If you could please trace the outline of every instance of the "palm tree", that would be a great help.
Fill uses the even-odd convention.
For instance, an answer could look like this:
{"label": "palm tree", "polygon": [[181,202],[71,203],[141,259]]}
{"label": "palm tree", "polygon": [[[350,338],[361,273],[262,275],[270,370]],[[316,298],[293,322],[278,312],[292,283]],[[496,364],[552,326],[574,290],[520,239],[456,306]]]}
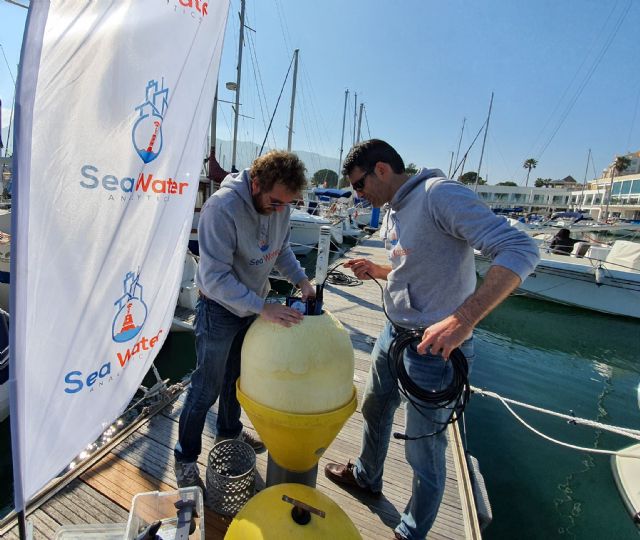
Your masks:
{"label": "palm tree", "polygon": [[611,199],[612,189],[614,178],[617,172],[618,175],[629,167],[631,161],[628,157],[624,156],[617,156],[611,168],[611,176],[608,190],[606,207],[605,210],[605,220],[607,220],[609,216],[609,206]]}
{"label": "palm tree", "polygon": [[529,186],[528,185],[529,176],[532,169],[536,168],[538,162],[537,160],[533,158],[529,158],[524,162],[523,167],[527,169],[528,170],[526,180],[525,187]]}

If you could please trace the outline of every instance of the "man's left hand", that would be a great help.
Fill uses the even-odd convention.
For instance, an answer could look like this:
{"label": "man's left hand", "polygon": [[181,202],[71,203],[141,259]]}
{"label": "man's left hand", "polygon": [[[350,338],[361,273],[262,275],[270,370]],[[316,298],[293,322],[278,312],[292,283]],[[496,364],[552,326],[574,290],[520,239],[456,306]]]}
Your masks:
{"label": "man's left hand", "polygon": [[441,321],[430,326],[423,333],[422,339],[417,348],[418,354],[426,354],[430,348],[431,354],[439,354],[447,360],[453,350],[461,345],[471,334],[474,326],[455,313]]}
{"label": "man's left hand", "polygon": [[308,279],[304,279],[297,285],[301,290],[302,296],[302,300],[305,301],[309,298],[316,296],[316,292],[314,287]]}

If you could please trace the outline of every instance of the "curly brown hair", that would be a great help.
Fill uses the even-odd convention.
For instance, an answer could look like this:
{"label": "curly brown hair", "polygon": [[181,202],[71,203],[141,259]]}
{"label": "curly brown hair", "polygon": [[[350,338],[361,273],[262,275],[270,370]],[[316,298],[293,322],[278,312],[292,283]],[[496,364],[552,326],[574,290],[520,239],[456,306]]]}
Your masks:
{"label": "curly brown hair", "polygon": [[305,173],[306,169],[303,162],[294,154],[290,152],[277,150],[273,150],[258,158],[254,161],[250,169],[251,178],[256,179],[261,190],[267,192],[271,191],[275,183],[279,183],[285,186],[288,191],[292,193],[299,193],[306,185]]}

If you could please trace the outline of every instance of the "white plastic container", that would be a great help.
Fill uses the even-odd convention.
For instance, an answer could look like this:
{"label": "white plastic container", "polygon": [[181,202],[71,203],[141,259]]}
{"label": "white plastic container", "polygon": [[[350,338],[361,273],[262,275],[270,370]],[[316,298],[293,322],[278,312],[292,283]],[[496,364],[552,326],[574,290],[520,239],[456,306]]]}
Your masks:
{"label": "white plastic container", "polygon": [[174,540],[177,528],[177,510],[174,503],[181,501],[195,501],[195,511],[198,517],[195,518],[196,526],[195,532],[189,536],[189,540],[204,540],[205,535],[203,495],[200,487],[190,487],[166,492],[154,492],[140,493],[134,496],[125,535],[125,540],[133,540],[147,527],[160,519],[162,523],[158,533],[164,540]]}

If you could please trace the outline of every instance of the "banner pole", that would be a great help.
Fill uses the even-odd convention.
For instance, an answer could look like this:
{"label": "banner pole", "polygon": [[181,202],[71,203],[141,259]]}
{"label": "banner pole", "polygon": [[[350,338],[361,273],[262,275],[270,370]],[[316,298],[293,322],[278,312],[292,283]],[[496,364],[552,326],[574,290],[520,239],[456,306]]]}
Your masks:
{"label": "banner pole", "polygon": [[25,514],[24,510],[20,510],[17,514],[19,534],[20,540],[27,540]]}

